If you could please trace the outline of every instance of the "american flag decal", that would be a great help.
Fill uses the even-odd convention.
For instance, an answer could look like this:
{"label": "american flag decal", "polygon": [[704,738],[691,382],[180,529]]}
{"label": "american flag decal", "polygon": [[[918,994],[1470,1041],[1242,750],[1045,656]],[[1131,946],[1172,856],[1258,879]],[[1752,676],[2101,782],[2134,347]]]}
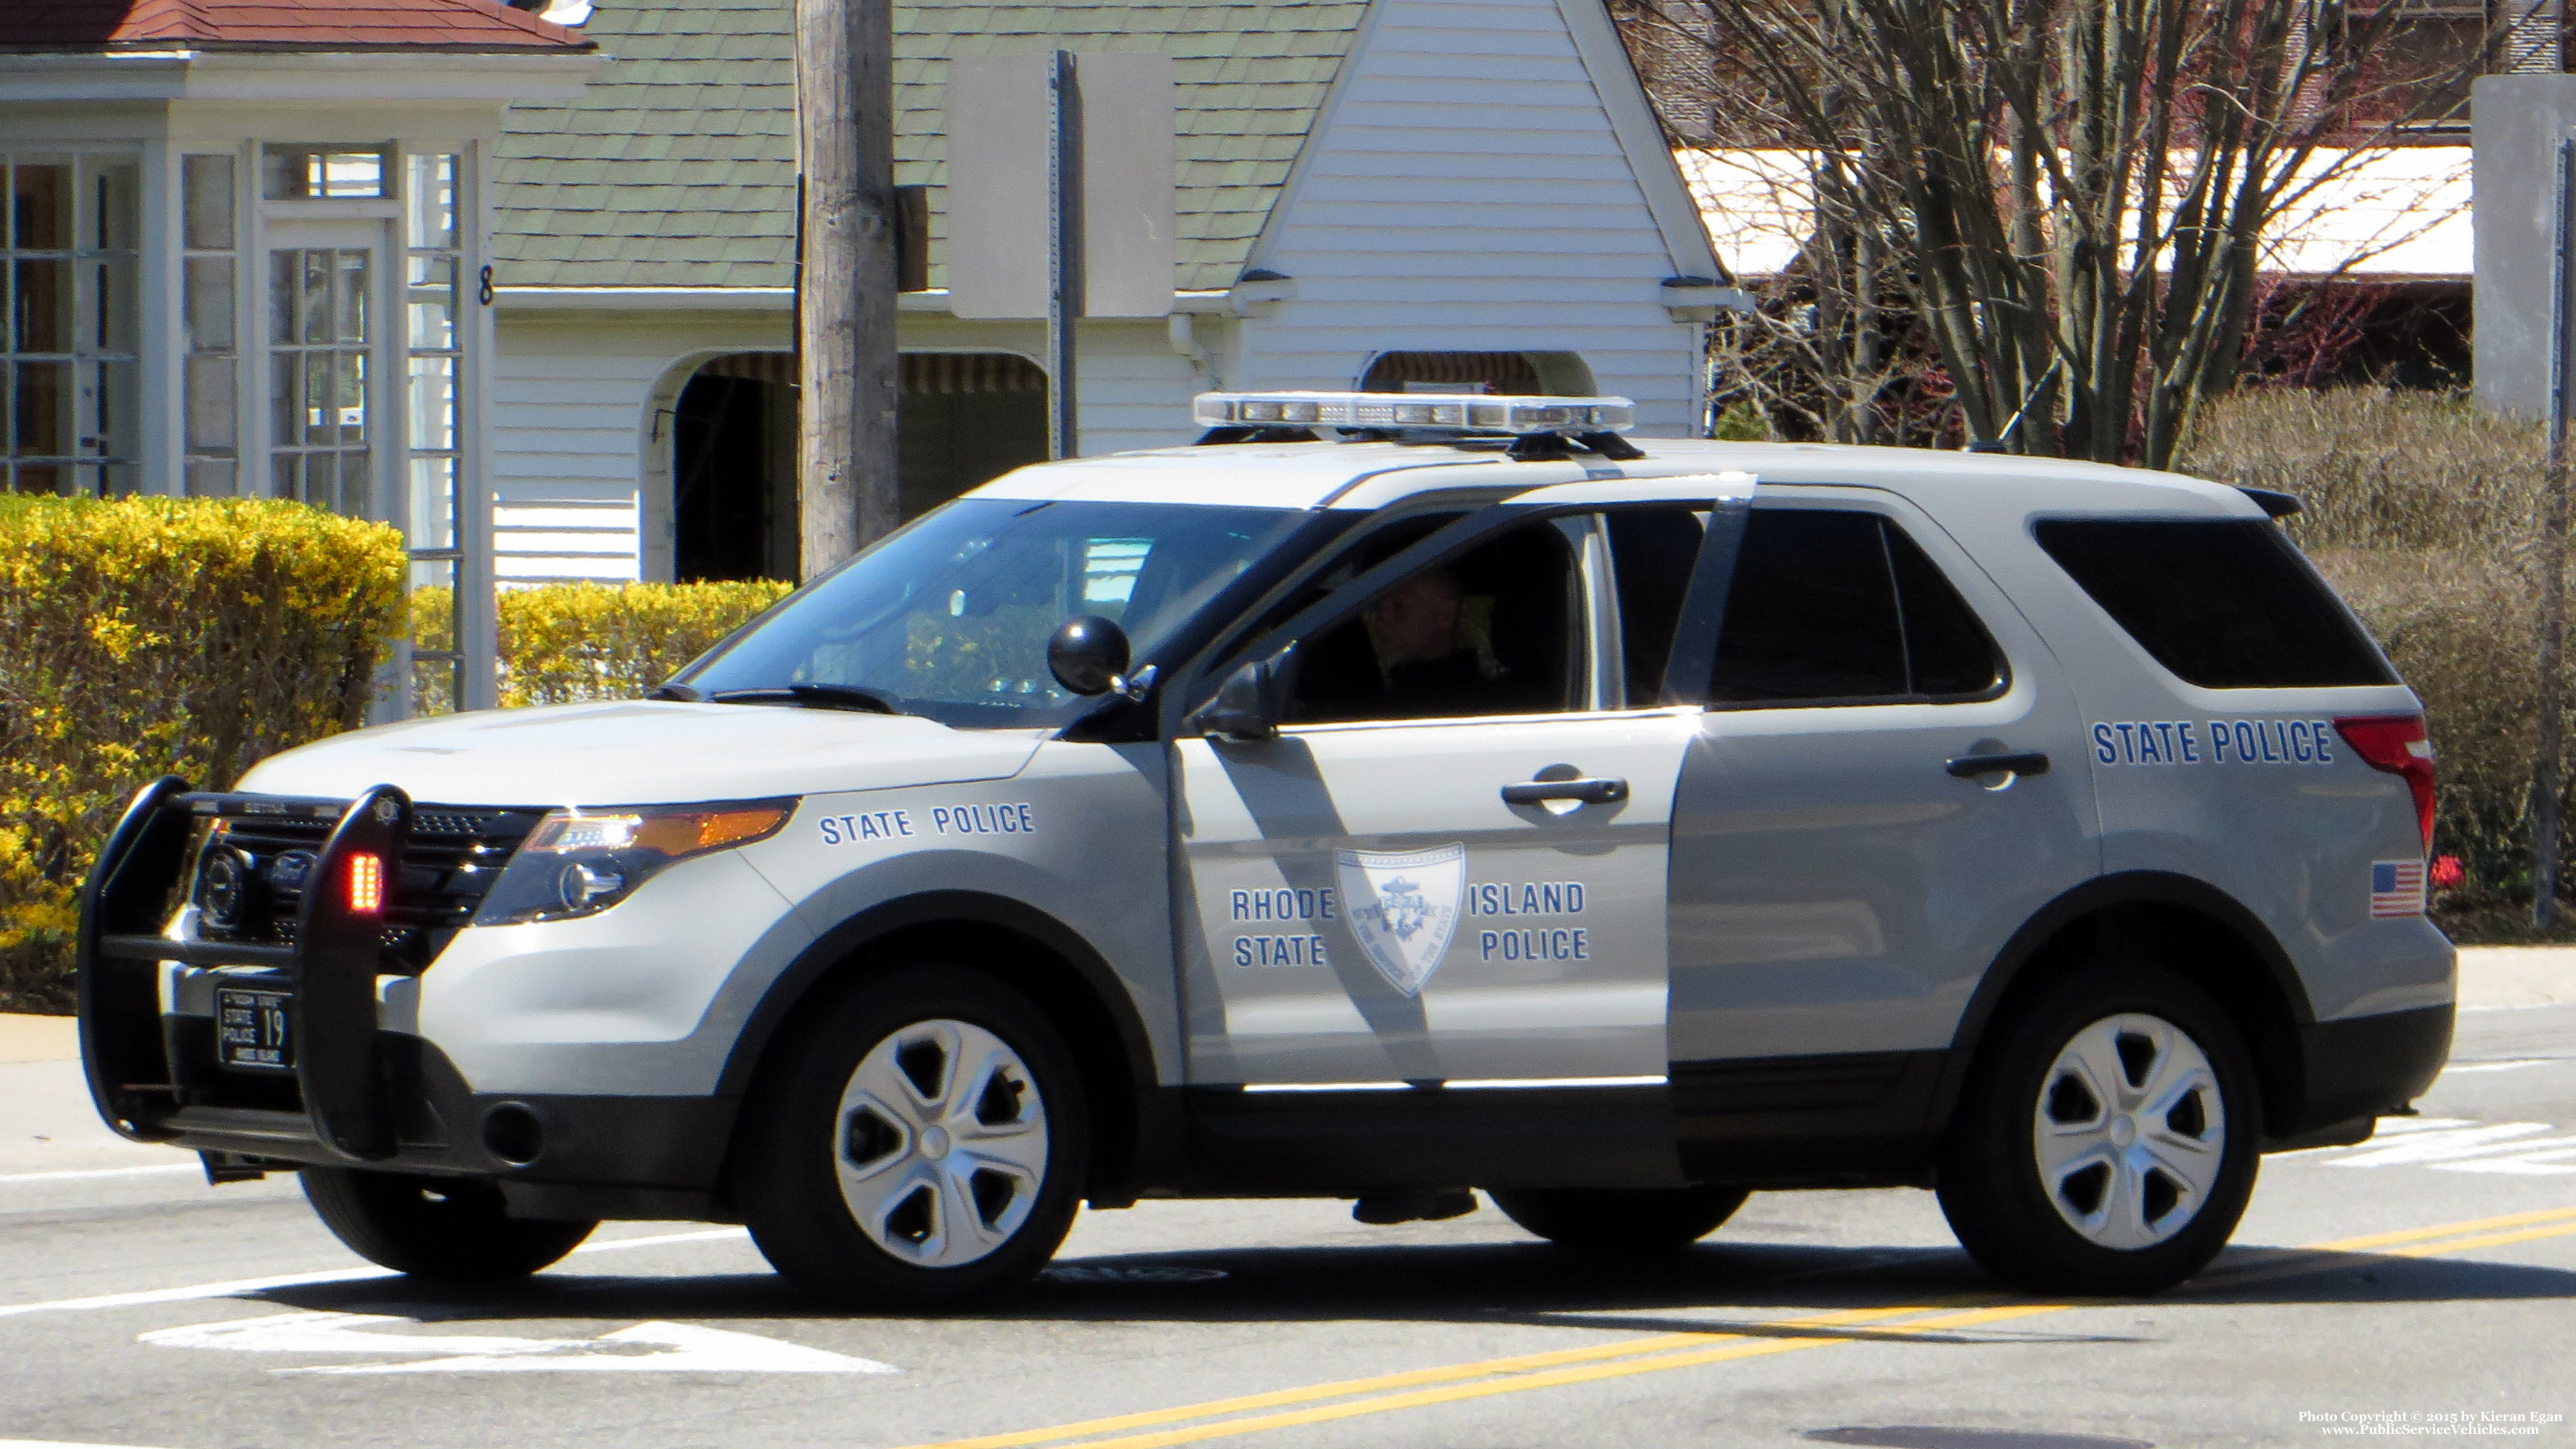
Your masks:
{"label": "american flag decal", "polygon": [[2404,918],[2422,914],[2426,907],[2426,865],[2419,859],[2399,861],[2377,861],[2371,867],[2370,913],[2374,919]]}

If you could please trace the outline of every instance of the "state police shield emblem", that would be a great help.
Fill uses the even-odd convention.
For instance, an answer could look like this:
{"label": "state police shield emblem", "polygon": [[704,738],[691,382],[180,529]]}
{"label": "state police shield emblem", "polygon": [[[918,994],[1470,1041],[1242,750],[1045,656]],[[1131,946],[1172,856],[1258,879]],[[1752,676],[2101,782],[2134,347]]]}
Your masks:
{"label": "state police shield emblem", "polygon": [[1336,850],[1336,873],[1352,934],[1377,970],[1404,996],[1417,997],[1441,962],[1454,933],[1466,880],[1466,848],[1462,843],[1402,854]]}

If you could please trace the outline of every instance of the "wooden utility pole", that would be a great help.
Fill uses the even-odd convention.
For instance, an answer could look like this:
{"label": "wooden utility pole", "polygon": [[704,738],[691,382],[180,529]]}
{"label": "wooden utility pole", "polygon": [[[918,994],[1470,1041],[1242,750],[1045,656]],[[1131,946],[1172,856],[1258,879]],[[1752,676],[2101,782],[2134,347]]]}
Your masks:
{"label": "wooden utility pole", "polygon": [[797,0],[797,68],[801,202],[797,313],[799,365],[799,501],[802,577],[811,579],[895,527],[899,520],[897,465],[896,198],[892,148],[892,0]]}

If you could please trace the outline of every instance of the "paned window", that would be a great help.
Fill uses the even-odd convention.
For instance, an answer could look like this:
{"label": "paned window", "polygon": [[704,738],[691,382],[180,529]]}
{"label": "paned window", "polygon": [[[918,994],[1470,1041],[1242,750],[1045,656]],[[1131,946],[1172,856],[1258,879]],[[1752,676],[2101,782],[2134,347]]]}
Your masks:
{"label": "paned window", "polygon": [[372,516],[370,490],[373,442],[368,378],[372,320],[370,251],[362,248],[280,248],[270,252],[272,493],[358,518]]}
{"label": "paned window", "polygon": [[375,199],[385,197],[391,172],[388,152],[377,146],[267,146],[263,156],[263,194],[269,200]]}
{"label": "paned window", "polygon": [[0,342],[0,491],[88,496],[121,496],[137,487],[138,163],[131,155],[0,155]]}
{"label": "paned window", "polygon": [[238,194],[236,157],[228,154],[184,155],[181,176],[183,383],[183,428],[185,487],[190,496],[232,496],[240,491],[238,452],[239,404],[239,351],[237,341]]}

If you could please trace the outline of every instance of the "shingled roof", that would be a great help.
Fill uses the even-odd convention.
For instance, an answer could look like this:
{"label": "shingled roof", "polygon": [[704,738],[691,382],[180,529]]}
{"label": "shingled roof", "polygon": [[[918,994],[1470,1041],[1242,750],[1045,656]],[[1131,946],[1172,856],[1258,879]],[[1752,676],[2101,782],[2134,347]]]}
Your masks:
{"label": "shingled roof", "polygon": [[337,52],[384,50],[544,51],[587,50],[592,43],[577,33],[491,0],[7,0],[0,4],[0,50],[54,50],[252,49]]}
{"label": "shingled roof", "polygon": [[[792,0],[601,0],[584,30],[613,60],[575,104],[512,110],[498,170],[498,282],[514,286],[787,286],[792,280],[795,180]],[[1182,289],[1223,289],[1239,274],[1357,31],[1367,0],[1084,0],[1084,4],[922,4],[897,6],[896,137],[899,183],[938,186],[945,181],[945,63],[954,56],[1052,50],[1163,52],[1175,57],[1178,86],[1178,199]],[[945,235],[934,190],[933,237]],[[932,286],[945,285],[934,246]]]}

